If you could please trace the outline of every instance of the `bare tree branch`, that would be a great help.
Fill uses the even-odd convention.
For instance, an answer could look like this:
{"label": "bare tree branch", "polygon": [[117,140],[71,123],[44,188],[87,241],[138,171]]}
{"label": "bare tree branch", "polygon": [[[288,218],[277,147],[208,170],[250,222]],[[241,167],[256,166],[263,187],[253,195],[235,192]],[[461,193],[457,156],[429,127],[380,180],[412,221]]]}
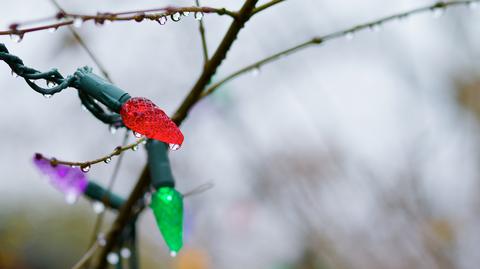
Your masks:
{"label": "bare tree branch", "polygon": [[351,27],[346,29],[322,36],[314,37],[306,41],[289,48],[276,53],[242,68],[210,86],[202,95],[202,97],[208,96],[225,83],[241,75],[284,57],[304,49],[312,45],[319,45],[337,38],[348,36],[365,29],[370,29],[374,30],[380,27],[384,24],[391,21],[405,18],[410,16],[432,11],[438,11],[442,12],[446,9],[453,6],[466,5],[473,3],[479,2],[479,0],[468,0],[466,1],[438,2],[432,5],[422,7],[385,17],[369,22]]}
{"label": "bare tree branch", "polygon": [[[222,8],[200,7],[165,7],[163,8],[149,9],[116,13],[99,13],[96,15],[88,15],[60,12],[54,16],[30,21],[15,23],[11,24],[8,30],[0,31],[0,35],[16,35],[23,38],[24,34],[32,32],[50,29],[57,29],[69,25],[74,25],[76,21],[80,21],[82,23],[88,21],[93,21],[97,24],[103,24],[106,22],[131,21],[140,22],[146,20],[156,21],[161,23],[161,19],[173,15],[177,13],[190,12],[213,13],[219,15],[226,15],[235,19],[238,13]],[[27,28],[23,28],[27,25],[36,24],[53,20],[67,20],[65,21]]]}
{"label": "bare tree branch", "polygon": [[[207,62],[209,58],[207,42],[206,41],[206,36],[205,29],[203,21],[203,14],[202,16],[199,20],[199,31],[201,38],[203,52],[204,60],[205,64]],[[199,6],[200,6],[200,4],[199,0],[196,0],[196,5]]]}
{"label": "bare tree branch", "polygon": [[254,9],[252,15],[254,15],[266,9],[270,8],[270,7],[285,1],[286,0],[273,0],[269,2]]}

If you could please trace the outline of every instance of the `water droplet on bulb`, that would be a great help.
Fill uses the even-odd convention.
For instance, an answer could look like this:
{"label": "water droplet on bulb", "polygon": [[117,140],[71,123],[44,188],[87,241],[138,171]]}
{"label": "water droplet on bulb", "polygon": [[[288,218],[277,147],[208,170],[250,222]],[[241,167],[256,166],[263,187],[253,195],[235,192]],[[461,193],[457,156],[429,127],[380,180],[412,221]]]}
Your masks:
{"label": "water droplet on bulb", "polygon": [[166,16],[162,16],[157,20],[160,25],[165,25],[167,21],[167,17]]}
{"label": "water droplet on bulb", "polygon": [[445,10],[444,8],[435,8],[433,9],[432,10],[432,15],[434,18],[438,18],[442,16],[444,14]]}
{"label": "water droplet on bulb", "polygon": [[45,94],[43,96],[47,99],[49,99],[54,95],[50,94]]}
{"label": "water droplet on bulb", "polygon": [[115,134],[117,132],[117,128],[113,125],[110,125],[109,128],[109,130],[111,134]]}
{"label": "water droplet on bulb", "polygon": [[354,33],[352,32],[349,32],[345,33],[345,38],[350,41],[351,40],[354,38]]}
{"label": "water droplet on bulb", "polygon": [[170,150],[174,151],[179,149],[180,147],[180,145],[176,144],[169,144],[169,146]]}
{"label": "water droplet on bulb", "polygon": [[194,15],[195,20],[202,20],[202,19],[204,15],[204,13],[202,12],[195,12]]}
{"label": "water droplet on bulb", "polygon": [[86,173],[90,171],[91,166],[89,165],[82,165],[84,166],[80,166],[82,167],[80,168],[82,172]]}
{"label": "water droplet on bulb", "polygon": [[108,164],[109,163],[110,163],[112,159],[109,157],[107,157],[104,161],[104,163]]}
{"label": "water droplet on bulb", "polygon": [[107,255],[107,259],[108,263],[113,264],[111,265],[115,265],[118,264],[119,260],[119,257],[117,253],[112,252]]}
{"label": "water droplet on bulb", "polygon": [[77,28],[79,28],[83,25],[83,21],[84,22],[82,18],[75,18],[73,22],[73,26]]}
{"label": "water droplet on bulb", "polygon": [[75,203],[77,199],[77,195],[75,193],[71,192],[67,192],[65,195],[65,202],[70,205],[74,204]]}
{"label": "water droplet on bulb", "polygon": [[105,206],[102,202],[96,201],[92,204],[93,210],[96,214],[100,214],[101,213],[105,210]]}
{"label": "water droplet on bulb", "polygon": [[175,13],[170,16],[171,18],[174,22],[178,22],[180,20],[181,16],[182,15],[178,12]]}
{"label": "water droplet on bulb", "polygon": [[175,251],[170,251],[170,256],[172,257],[176,257],[177,256],[177,252]]}
{"label": "water droplet on bulb", "polygon": [[133,130],[133,135],[137,138],[141,138],[143,135],[134,131]]}
{"label": "water droplet on bulb", "polygon": [[120,252],[121,257],[126,259],[130,258],[131,254],[131,252],[129,248],[125,248],[125,247],[121,249]]}

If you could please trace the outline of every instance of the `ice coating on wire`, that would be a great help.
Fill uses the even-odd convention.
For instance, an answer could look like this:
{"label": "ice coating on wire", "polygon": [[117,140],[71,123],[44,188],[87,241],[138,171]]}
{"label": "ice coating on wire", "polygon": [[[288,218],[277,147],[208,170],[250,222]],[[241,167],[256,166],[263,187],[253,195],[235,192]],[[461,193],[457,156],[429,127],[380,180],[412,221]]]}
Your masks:
{"label": "ice coating on wire", "polygon": [[65,198],[67,202],[72,203],[76,201],[85,191],[88,185],[88,181],[85,175],[79,168],[75,168],[70,166],[59,164],[52,164],[50,160],[43,158],[41,155],[37,154],[33,157],[33,162],[36,167],[44,174],[48,176],[52,185],[60,191],[65,194]]}

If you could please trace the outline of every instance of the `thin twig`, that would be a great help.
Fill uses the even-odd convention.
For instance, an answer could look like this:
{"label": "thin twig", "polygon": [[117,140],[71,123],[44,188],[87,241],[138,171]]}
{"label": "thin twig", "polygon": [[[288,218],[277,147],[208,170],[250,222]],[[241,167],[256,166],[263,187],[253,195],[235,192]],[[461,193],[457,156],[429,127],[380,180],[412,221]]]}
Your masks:
{"label": "thin twig", "polygon": [[[202,47],[204,59],[204,63],[206,63],[208,60],[209,59],[208,48],[206,40],[206,36],[205,29],[203,21],[203,15],[202,18],[199,19],[199,32],[201,37]],[[195,0],[196,2],[197,7],[201,6],[199,0]]]}
{"label": "thin twig", "polygon": [[285,1],[286,0],[273,0],[269,2],[258,7],[256,7],[252,13],[252,16],[266,9],[270,8],[270,7]]}
{"label": "thin twig", "polygon": [[[133,21],[140,22],[144,20],[148,20],[160,22],[160,19],[165,17],[174,15],[175,13],[196,12],[229,16],[235,19],[238,13],[222,8],[200,7],[165,7],[163,8],[149,9],[116,13],[107,12],[94,15],[89,15],[60,12],[54,16],[47,18],[38,19],[30,21],[15,23],[11,24],[8,30],[0,31],[0,35],[17,35],[22,37],[26,33],[51,29],[57,29],[61,27],[74,24],[78,19],[82,22],[91,21],[101,25],[106,22],[129,21]],[[59,22],[29,28],[24,26],[36,24],[43,22],[50,21],[53,20],[66,20]]]}
{"label": "thin twig", "polygon": [[149,171],[147,167],[145,167],[142,172],[140,177],[136,185],[132,191],[124,205],[120,210],[106,238],[106,244],[103,248],[99,256],[98,263],[94,268],[101,269],[106,268],[106,258],[108,254],[113,250],[119,240],[119,236],[134,214],[133,212],[133,208],[139,199],[144,195],[146,187],[148,186],[150,182]]}
{"label": "thin twig", "polygon": [[237,71],[221,80],[209,87],[206,91],[202,93],[202,98],[207,96],[214,92],[218,88],[225,83],[239,76],[240,75],[255,69],[259,68],[263,65],[276,60],[282,57],[295,52],[311,45],[316,44],[320,44],[314,42],[321,42],[321,40],[313,39],[306,42],[297,45],[293,47],[288,49],[272,55],[259,61],[245,67]]}
{"label": "thin twig", "polygon": [[[69,24],[68,28],[70,32],[91,59],[100,71],[105,78],[110,82],[113,83],[106,69],[99,59],[93,52],[86,43],[79,33],[70,25]],[[50,0],[50,1],[60,12],[65,13],[67,13],[66,12],[56,0]]]}
{"label": "thin twig", "polygon": [[87,45],[77,31],[70,25],[68,27],[69,30],[80,45],[92,60],[95,64],[104,77],[111,83],[113,83],[111,79],[109,74],[104,66],[89,47]]}
{"label": "thin twig", "polygon": [[49,159],[52,165],[58,164],[67,165],[75,167],[80,167],[84,172],[88,172],[91,166],[92,165],[103,162],[107,163],[111,161],[112,157],[117,156],[128,150],[136,150],[138,149],[138,145],[143,142],[147,140],[144,136],[143,138],[138,139],[135,143],[130,144],[126,146],[119,146],[115,148],[112,152],[104,156],[90,161],[80,162],[75,162],[59,160],[55,158],[51,158]]}
{"label": "thin twig", "polygon": [[[115,182],[120,168],[122,163],[123,157],[125,155],[120,155],[117,161],[115,166],[111,177],[108,183],[107,190],[111,191]],[[93,238],[91,240],[93,243],[96,239],[99,231],[103,223],[103,220],[105,215],[105,211],[102,212],[102,213],[97,216],[94,226],[91,238]],[[122,143],[123,147],[127,144],[129,136],[129,132],[127,129]],[[104,200],[102,202],[106,204],[108,203],[108,197],[104,196],[102,200]],[[88,260],[85,264],[88,269],[89,265],[89,264],[91,260]]]}
{"label": "thin twig", "polygon": [[375,30],[380,27],[385,23],[415,15],[430,11],[436,11],[443,12],[449,7],[461,5],[467,5],[479,2],[480,0],[469,0],[465,1],[443,2],[438,2],[432,5],[422,7],[385,17],[369,22],[351,27],[346,29],[322,36],[312,38],[306,41],[289,48],[276,53],[242,68],[210,86],[202,95],[203,98],[211,94],[222,85],[235,78],[252,70],[257,69],[264,65],[282,58],[288,55],[299,51],[313,45],[319,45],[337,38],[343,37],[354,34],[359,31],[366,29]]}
{"label": "thin twig", "polygon": [[80,269],[93,255],[99,246],[97,241],[94,242],[94,243],[88,250],[81,258],[71,269]]}

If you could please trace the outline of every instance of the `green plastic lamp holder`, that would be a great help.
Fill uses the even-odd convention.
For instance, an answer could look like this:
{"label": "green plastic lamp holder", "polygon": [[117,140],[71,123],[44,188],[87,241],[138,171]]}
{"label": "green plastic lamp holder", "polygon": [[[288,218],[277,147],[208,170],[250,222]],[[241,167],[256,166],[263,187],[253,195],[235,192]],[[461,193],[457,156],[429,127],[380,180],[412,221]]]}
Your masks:
{"label": "green plastic lamp holder", "polygon": [[106,203],[107,206],[111,208],[116,210],[120,209],[123,204],[124,204],[125,200],[121,197],[112,192],[107,190],[98,184],[92,181],[89,181],[85,191],[85,195],[91,199],[97,201]]}
{"label": "green plastic lamp holder", "polygon": [[74,79],[71,86],[88,95],[99,101],[110,109],[114,112],[118,113],[121,107],[127,100],[131,98],[129,94],[97,75],[92,72],[92,68],[88,67],[78,68],[74,75]]}
{"label": "green plastic lamp holder", "polygon": [[172,173],[170,164],[168,156],[168,152],[169,146],[165,143],[158,141],[159,140],[148,139],[146,146],[148,157],[148,163],[150,175],[152,186],[156,189],[163,187],[168,187],[175,188],[175,181]]}
{"label": "green plastic lamp holder", "polygon": [[[47,97],[60,92],[70,87],[78,89],[81,102],[92,114],[104,123],[118,127],[124,126],[118,113],[123,103],[127,101],[131,97],[126,92],[93,73],[91,67],[84,67],[80,68],[72,75],[65,77],[55,68],[48,71],[42,72],[30,67],[26,66],[20,58],[10,53],[4,44],[0,43],[0,60],[8,64],[13,73],[23,78],[30,87],[35,91]],[[35,82],[39,80],[43,80],[47,83],[47,87],[42,87]],[[94,101],[98,101],[105,105],[110,111],[106,111]],[[48,83],[54,83],[53,87],[48,87]]]}

